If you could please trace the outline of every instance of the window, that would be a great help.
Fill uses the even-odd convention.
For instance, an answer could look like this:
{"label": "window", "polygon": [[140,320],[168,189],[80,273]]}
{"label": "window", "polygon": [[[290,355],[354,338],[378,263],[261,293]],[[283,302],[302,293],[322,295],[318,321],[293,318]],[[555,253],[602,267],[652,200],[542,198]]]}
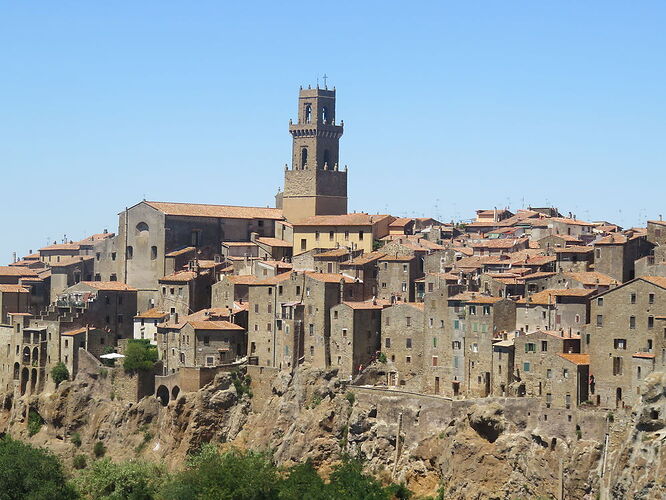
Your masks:
{"label": "window", "polygon": [[406,341],[406,348],[412,348],[412,340],[411,338],[407,338]]}
{"label": "window", "polygon": [[206,362],[207,366],[213,366],[214,364],[214,357],[212,356],[207,356],[206,358]]}
{"label": "window", "polygon": [[361,229],[358,233],[358,237],[359,241],[363,241],[364,237],[364,231],[362,230]]}
{"label": "window", "polygon": [[157,246],[151,246],[151,260],[156,260],[157,258]]}
{"label": "window", "polygon": [[434,288],[434,283],[430,282],[429,284],[428,282],[428,292],[433,292]]}
{"label": "window", "polygon": [[614,339],[614,347],[615,349],[619,349],[626,350],[626,339]]}
{"label": "window", "polygon": [[457,349],[457,350],[461,349],[461,342],[459,341],[453,341],[452,345],[453,349]]}
{"label": "window", "polygon": [[407,284],[406,282],[402,282],[402,284],[401,288],[402,292],[407,292]]}
{"label": "window", "polygon": [[282,285],[279,285],[278,288],[278,295],[282,295],[283,293],[283,289]]}
{"label": "window", "polygon": [[300,248],[303,252],[304,251],[307,249],[307,240],[304,238],[302,238],[300,244]]}
{"label": "window", "polygon": [[635,329],[636,327],[636,320],[635,316],[630,316],[629,321],[629,328],[631,329]]}
{"label": "window", "polygon": [[131,246],[127,246],[126,249],[126,258],[127,260],[131,260],[133,257],[133,247]]}
{"label": "window", "polygon": [[306,287],[306,291],[305,289],[306,295],[308,297],[310,297],[310,288],[308,287]]}
{"label": "window", "polygon": [[116,252],[112,252],[111,255],[112,260],[115,261],[116,259]]}
{"label": "window", "polygon": [[438,366],[438,358],[437,356],[433,356],[432,359],[432,366]]}
{"label": "window", "polygon": [[407,316],[406,319],[406,326],[411,326],[411,317]]}
{"label": "window", "polygon": [[433,337],[433,347],[436,348],[437,346],[437,338],[435,337]]}
{"label": "window", "polygon": [[655,295],[654,293],[650,293],[648,296],[648,300],[649,304],[654,304],[655,300]]}
{"label": "window", "polygon": [[490,315],[491,310],[489,305],[484,305],[482,311],[483,315]]}
{"label": "window", "polygon": [[259,313],[259,304],[255,304],[254,307],[254,311],[255,313]]}
{"label": "window", "polygon": [[603,299],[604,301],[603,297],[599,297],[598,299],[597,297],[597,306],[601,307],[602,305],[603,307]]}
{"label": "window", "polygon": [[525,372],[529,372],[530,370],[530,363],[528,362],[524,362],[523,365],[523,371]]}
{"label": "window", "polygon": [[332,241],[334,240],[334,231],[330,231],[329,234],[329,240]]}
{"label": "window", "polygon": [[301,293],[301,287],[297,285],[295,290],[296,292],[296,294],[298,297]]}
{"label": "window", "polygon": [[600,249],[595,249],[595,258],[598,259],[600,258],[601,254]]}
{"label": "window", "polygon": [[320,231],[315,231],[315,240],[318,241],[319,241],[320,237]]}
{"label": "window", "polygon": [[391,346],[391,339],[387,337],[386,339],[385,337],[385,346],[386,348],[390,348]]}
{"label": "window", "polygon": [[405,361],[407,364],[411,363],[411,356],[406,356]]}
{"label": "window", "polygon": [[210,344],[210,337],[208,336],[204,336],[204,340],[203,338],[204,344],[205,346],[209,346]]}
{"label": "window", "polygon": [[550,368],[546,370],[546,378],[548,379],[552,379],[552,368],[551,370]]}
{"label": "window", "polygon": [[342,336],[346,338],[347,336],[348,330],[347,328],[343,328],[342,331]]}
{"label": "window", "polygon": [[301,169],[302,169],[306,168],[308,160],[308,154],[307,147],[306,149],[305,147],[301,149]]}
{"label": "window", "polygon": [[308,329],[309,327],[309,335],[312,336],[314,335],[314,324],[309,324]]}
{"label": "window", "polygon": [[344,234],[344,238],[345,240],[349,240],[349,231],[345,231]]}
{"label": "window", "polygon": [[272,304],[269,303],[267,306],[267,313],[270,314],[272,313]]}
{"label": "window", "polygon": [[388,285],[384,282],[383,283],[382,281],[381,286],[384,290],[387,286]]}
{"label": "window", "polygon": [[334,319],[338,319],[338,311],[336,310],[332,313],[334,313]]}
{"label": "window", "polygon": [[531,342],[525,344],[525,352],[527,353],[532,352],[536,352],[536,344]]}
{"label": "window", "polygon": [[305,107],[305,114],[304,112],[305,118],[305,122],[307,123],[311,123],[312,117],[312,108],[311,104],[306,104]]}
{"label": "window", "polygon": [[580,315],[578,314],[576,314],[574,318],[575,323],[578,324],[580,323]]}
{"label": "window", "polygon": [[454,329],[458,330],[459,328],[460,330],[460,321],[458,320],[454,320]]}
{"label": "window", "polygon": [[598,327],[602,327],[603,325],[603,316],[601,315],[597,315],[596,318],[596,326]]}
{"label": "window", "polygon": [[[385,323],[386,326],[390,326],[390,317],[388,316],[386,316]],[[666,333],[665,331],[665,335],[666,337]]]}
{"label": "window", "polygon": [[622,358],[620,357],[614,357],[613,360],[613,375],[622,375]]}
{"label": "window", "polygon": [[546,341],[541,341],[541,350],[542,352],[546,352],[548,349],[548,342]]}
{"label": "window", "polygon": [[647,327],[648,329],[652,329],[654,326],[654,317],[652,316],[648,316],[647,321]]}
{"label": "window", "polygon": [[117,318],[117,323],[122,324],[123,322],[123,315],[118,315]]}
{"label": "window", "polygon": [[630,295],[630,303],[632,304],[636,304],[636,293],[632,292]]}
{"label": "window", "polygon": [[476,315],[476,306],[472,305],[469,306],[469,311],[470,315]]}
{"label": "window", "polygon": [[475,353],[477,353],[479,352],[478,345],[477,343],[473,343],[471,346],[471,351]]}
{"label": "window", "polygon": [[563,371],[563,378],[568,378],[569,376],[569,370],[566,368],[564,368]]}
{"label": "window", "polygon": [[403,264],[403,271],[405,274],[408,270],[408,268],[407,264]]}

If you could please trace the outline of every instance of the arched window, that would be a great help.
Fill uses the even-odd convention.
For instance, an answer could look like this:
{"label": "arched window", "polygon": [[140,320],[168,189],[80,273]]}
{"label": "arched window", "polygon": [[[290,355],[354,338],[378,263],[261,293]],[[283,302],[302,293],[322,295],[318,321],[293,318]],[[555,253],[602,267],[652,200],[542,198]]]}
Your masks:
{"label": "arched window", "polygon": [[311,123],[312,115],[312,109],[310,104],[306,104],[305,111],[305,122],[307,123]]}
{"label": "arched window", "polygon": [[157,258],[157,246],[152,246],[151,249],[151,260],[156,260]]}
{"label": "arched window", "polygon": [[329,117],[328,110],[327,106],[323,106],[322,111],[322,121],[324,124],[328,124],[329,120]]}
{"label": "arched window", "polygon": [[324,149],[323,160],[323,164],[326,165],[328,164],[330,168],[330,156],[329,151],[327,148],[325,151]]}
{"label": "arched window", "polygon": [[149,227],[145,222],[141,222],[137,224],[136,228],[136,232],[138,236],[147,236],[149,231]]}
{"label": "arched window", "polygon": [[301,167],[302,169],[306,167],[308,158],[308,153],[307,148],[303,147],[301,151]]}
{"label": "arched window", "polygon": [[131,246],[127,246],[126,249],[126,258],[127,260],[131,260],[133,257],[133,247]]}

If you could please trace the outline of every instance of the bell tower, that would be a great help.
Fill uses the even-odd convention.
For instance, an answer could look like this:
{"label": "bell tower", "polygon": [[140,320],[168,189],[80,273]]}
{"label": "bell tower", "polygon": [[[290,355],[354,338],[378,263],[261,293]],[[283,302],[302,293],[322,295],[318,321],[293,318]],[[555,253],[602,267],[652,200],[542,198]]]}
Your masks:
{"label": "bell tower", "polygon": [[287,220],[293,221],[316,215],[338,215],[347,213],[347,171],[339,170],[339,140],[343,133],[343,123],[336,124],[335,115],[335,105],[336,91],[317,88],[300,89],[299,94],[297,124],[290,121],[289,130],[293,140],[291,169],[286,167],[285,172],[284,191],[282,195],[282,209]]}

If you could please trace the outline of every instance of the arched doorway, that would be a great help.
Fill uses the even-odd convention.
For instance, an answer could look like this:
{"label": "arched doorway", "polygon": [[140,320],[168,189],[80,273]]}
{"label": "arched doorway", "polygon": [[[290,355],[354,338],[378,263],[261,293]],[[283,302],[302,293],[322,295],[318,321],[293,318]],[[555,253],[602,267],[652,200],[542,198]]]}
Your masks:
{"label": "arched doorway", "polygon": [[177,386],[174,386],[171,392],[172,398],[174,401],[178,397],[180,390],[181,389]]}
{"label": "arched doorway", "polygon": [[38,347],[34,347],[32,351],[32,360],[33,364],[39,361],[39,351]]}
{"label": "arched doorway", "polygon": [[28,368],[24,367],[21,372],[20,395],[24,395],[26,391],[29,379],[29,372]]}
{"label": "arched doorway", "polygon": [[14,365],[13,376],[13,380],[19,381],[20,367],[20,366],[18,362],[17,361]]}
{"label": "arched doorway", "polygon": [[30,388],[31,394],[34,394],[36,391],[37,373],[37,369],[33,367],[31,374],[30,384]]}
{"label": "arched doorway", "polygon": [[163,385],[162,385],[157,388],[156,396],[160,401],[163,406],[167,406],[169,402],[169,391],[167,387]]}

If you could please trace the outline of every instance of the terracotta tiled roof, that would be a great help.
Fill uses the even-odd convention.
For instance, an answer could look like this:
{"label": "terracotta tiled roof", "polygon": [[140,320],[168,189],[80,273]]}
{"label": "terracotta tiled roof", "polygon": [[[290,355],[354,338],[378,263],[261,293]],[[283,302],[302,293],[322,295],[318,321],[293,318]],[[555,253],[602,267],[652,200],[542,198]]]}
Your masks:
{"label": "terracotta tiled roof", "polygon": [[548,289],[533,294],[528,298],[522,298],[517,301],[518,304],[530,304],[541,305],[556,304],[556,297],[563,296],[585,298],[590,296],[596,293],[596,290],[579,288],[574,288],[570,289]]}
{"label": "terracotta tiled roof", "polygon": [[29,277],[38,277],[38,274],[34,270],[27,267],[13,266],[0,266],[0,276],[6,276]]}
{"label": "terracotta tiled roof", "polygon": [[220,320],[213,320],[209,321],[187,321],[194,329],[199,330],[222,330],[227,331],[231,330],[240,331],[244,331],[244,328],[228,321]]}
{"label": "terracotta tiled roof", "polygon": [[257,245],[253,242],[247,241],[226,241],[221,243],[223,244],[221,245],[228,247],[240,247],[255,246]]}
{"label": "terracotta tiled roof", "polygon": [[563,276],[573,279],[581,283],[586,286],[592,285],[609,286],[618,283],[617,281],[609,276],[599,272],[587,271],[589,272],[564,272]]}
{"label": "terracotta tiled roof", "polygon": [[188,253],[193,252],[197,249],[196,248],[192,246],[188,246],[180,249],[175,250],[170,252],[165,255],[167,257],[174,257],[182,255]]}
{"label": "terracotta tiled roof", "polygon": [[16,284],[0,284],[0,293],[29,293],[29,290],[20,285]]}
{"label": "terracotta tiled roof", "polygon": [[197,273],[192,271],[179,271],[163,277],[158,280],[160,282],[172,282],[185,283],[193,280],[197,277]]}
{"label": "terracotta tiled roof", "polygon": [[474,242],[470,242],[470,246],[473,248],[490,248],[494,249],[513,248],[513,247],[525,244],[528,240],[527,238],[511,239],[513,238],[507,238],[505,239],[490,239]]}
{"label": "terracotta tiled roof", "polygon": [[249,284],[252,285],[275,285],[290,279],[291,275],[293,271],[288,271],[266,279]]}
{"label": "terracotta tiled roof", "polygon": [[552,221],[562,223],[570,225],[587,226],[594,226],[594,224],[589,222],[569,218],[561,217],[554,217],[549,219]]}
{"label": "terracotta tiled roof", "polygon": [[666,277],[656,276],[644,276],[639,279],[642,279],[658,286],[662,288],[666,289]]}
{"label": "terracotta tiled roof", "polygon": [[66,267],[74,265],[79,264],[85,261],[90,261],[95,258],[92,256],[72,256],[68,257],[60,257],[60,260],[58,262],[48,263],[53,268]]}
{"label": "terracotta tiled roof", "polygon": [[85,327],[81,327],[83,328],[80,328],[63,332],[62,331],[61,335],[69,336],[72,336],[84,333],[86,332],[86,328]]}
{"label": "terracotta tiled roof", "polygon": [[135,316],[136,319],[162,319],[167,316],[169,316],[169,313],[162,311],[155,308],[151,308]]}
{"label": "terracotta tiled roof", "polygon": [[415,259],[415,256],[411,255],[384,255],[386,256],[380,258],[379,260],[383,262],[384,261],[403,262],[407,262],[411,261]]}
{"label": "terracotta tiled roof", "polygon": [[399,227],[400,228],[404,227],[409,224],[409,223],[414,221],[414,219],[405,217],[399,217],[389,224],[389,227],[397,228]]}
{"label": "terracotta tiled roof", "polygon": [[80,245],[77,243],[65,243],[63,244],[55,244],[39,249],[39,251],[56,251],[63,250],[72,251],[76,251],[80,249]]}
{"label": "terracotta tiled roof", "polygon": [[351,261],[342,263],[344,265],[359,266],[363,266],[367,264],[378,260],[387,254],[380,251],[376,251],[367,254],[363,254],[362,256],[355,258]]}
{"label": "terracotta tiled roof", "polygon": [[255,240],[259,243],[267,245],[272,247],[276,247],[291,248],[292,244],[289,242],[278,238],[268,237],[260,237]]}
{"label": "terracotta tiled roof", "polygon": [[124,283],[116,281],[82,281],[81,284],[94,288],[98,290],[109,291],[136,291],[136,289]]}
{"label": "terracotta tiled roof", "polygon": [[354,283],[354,279],[342,274],[330,273],[320,273],[316,272],[306,271],[305,275],[310,278],[321,282],[332,283],[340,283],[343,279],[345,283]]}
{"label": "terracotta tiled roof", "polygon": [[573,245],[564,247],[554,248],[555,253],[588,253],[593,252],[594,248],[591,246],[586,246]]}
{"label": "terracotta tiled roof", "polygon": [[655,354],[646,352],[637,352],[632,355],[633,358],[654,359],[655,358]]}
{"label": "terracotta tiled roof", "polygon": [[115,235],[114,233],[110,233],[99,233],[91,235],[79,241],[78,243],[84,245],[88,245],[95,242],[100,241],[114,237]]}
{"label": "terracotta tiled roof", "polygon": [[369,226],[383,221],[390,218],[390,215],[372,215],[361,213],[351,213],[353,214],[339,215],[328,215],[312,216],[292,223],[296,226]]}
{"label": "terracotta tiled roof", "polygon": [[560,353],[557,355],[574,364],[579,365],[590,365],[590,354],[566,353]]}
{"label": "terracotta tiled roof", "polygon": [[360,301],[356,302],[352,301],[343,301],[342,303],[351,308],[357,310],[379,310],[384,308],[388,306],[388,301],[383,301],[375,300],[374,303],[371,299],[370,301]]}
{"label": "terracotta tiled roof", "polygon": [[247,207],[241,206],[217,205],[165,202],[145,201],[146,204],[167,215],[176,216],[199,217],[225,218],[236,219],[279,219],[283,218],[281,209],[258,207]]}
{"label": "terracotta tiled roof", "polygon": [[626,235],[622,234],[610,234],[595,241],[594,240],[594,245],[606,245],[625,244],[630,240]]}
{"label": "terracotta tiled roof", "polygon": [[341,256],[349,255],[350,251],[345,248],[337,248],[318,253],[314,255],[314,259],[315,258],[342,257]]}
{"label": "terracotta tiled roof", "polygon": [[491,299],[497,299],[487,295],[483,295],[476,292],[466,291],[450,297],[446,300],[453,301],[459,301],[468,302],[473,300],[476,301],[480,299],[480,297],[485,297]]}
{"label": "terracotta tiled roof", "polygon": [[662,220],[649,220],[646,222],[653,224],[659,225],[666,226],[666,221]]}

